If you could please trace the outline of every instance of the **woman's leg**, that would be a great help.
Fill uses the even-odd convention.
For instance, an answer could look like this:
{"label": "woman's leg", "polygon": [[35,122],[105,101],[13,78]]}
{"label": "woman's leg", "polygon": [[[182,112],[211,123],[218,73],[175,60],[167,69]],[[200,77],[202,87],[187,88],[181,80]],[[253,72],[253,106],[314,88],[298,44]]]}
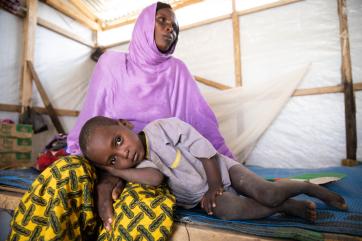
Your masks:
{"label": "woman's leg", "polygon": [[265,205],[272,207],[278,206],[289,198],[301,194],[306,194],[310,196],[315,197],[334,207],[344,210],[347,209],[344,199],[339,195],[323,187],[311,183],[286,180],[275,182],[270,182],[265,180],[241,165],[232,166],[229,171],[231,182],[234,189],[241,194],[246,195]]}
{"label": "woman's leg", "polygon": [[110,237],[121,238],[120,240],[140,240],[141,236],[145,238],[141,240],[167,240],[172,230],[174,209],[175,205],[175,198],[170,192],[167,186],[154,187],[140,184],[128,183],[118,200],[117,199],[113,205],[115,214],[113,223],[112,224],[112,231],[108,232],[102,226],[98,240],[111,240]]}
{"label": "woman's leg", "polygon": [[87,160],[79,156],[68,156],[60,159],[42,172],[22,199],[14,214],[11,224],[11,232],[8,240],[96,240],[99,232],[98,240],[113,240],[121,237],[126,240],[131,236],[135,241],[137,236],[144,235],[151,235],[156,240],[162,237],[166,240],[171,231],[173,223],[173,216],[175,201],[174,197],[166,186],[153,188],[136,184],[128,184],[121,196],[114,204],[114,220],[111,234],[106,232],[101,225],[101,221],[98,217],[93,197],[93,192],[96,178],[95,169],[89,164]]}
{"label": "woman's leg", "polygon": [[223,195],[216,197],[216,207],[213,209],[214,215],[222,219],[231,220],[237,220],[244,219],[242,220],[264,218],[274,214],[280,212],[290,215],[299,217],[304,219],[310,222],[315,222],[316,218],[316,206],[314,202],[308,201],[300,201],[289,199],[284,202],[280,205],[276,207],[268,207],[261,204],[250,198],[237,195],[233,193],[229,192],[224,192]]}
{"label": "woman's leg", "polygon": [[92,196],[95,178],[95,172],[93,167],[83,158],[76,156],[68,156],[60,159],[43,171],[33,183],[27,193],[23,196],[19,205],[14,214],[11,224],[11,232],[8,240],[85,240],[94,235],[97,228],[97,220]]}

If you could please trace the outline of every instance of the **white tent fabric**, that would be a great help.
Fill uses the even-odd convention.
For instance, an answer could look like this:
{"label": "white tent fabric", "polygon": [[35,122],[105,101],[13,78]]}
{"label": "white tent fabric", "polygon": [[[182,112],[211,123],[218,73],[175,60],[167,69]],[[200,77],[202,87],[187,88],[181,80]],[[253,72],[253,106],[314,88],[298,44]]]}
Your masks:
{"label": "white tent fabric", "polygon": [[[221,127],[231,148],[238,153],[240,159],[252,165],[279,167],[308,167],[313,168],[340,165],[341,159],[345,158],[345,130],[343,93],[286,98],[287,103],[278,107],[265,100],[255,96],[271,91],[287,76],[281,73],[289,73],[306,63],[312,63],[298,88],[311,88],[337,85],[341,83],[340,68],[341,62],[338,15],[336,1],[316,0],[307,0],[240,17],[240,36],[243,84],[241,88],[231,91],[221,92],[200,84],[201,90],[213,106],[220,120]],[[80,110],[89,79],[95,63],[89,59],[92,49],[38,26],[36,30],[34,65],[48,95],[55,108]],[[226,20],[180,32],[180,37],[175,55],[186,63],[193,74],[234,87],[234,68],[232,20]],[[0,104],[19,104],[19,86],[23,37],[23,20],[0,9]],[[362,0],[348,0],[347,4],[352,62],[353,78],[354,83],[361,83],[362,59]],[[91,31],[40,1],[38,5],[38,16],[43,18],[89,40],[93,37]],[[254,107],[243,111],[245,115],[231,117],[219,113],[218,108],[223,111],[229,106],[238,110],[247,107],[253,99],[245,100],[248,95],[254,96],[258,109],[268,111],[274,110],[277,115],[268,119],[254,117],[257,111]],[[362,161],[362,92],[357,90],[356,95],[358,145],[357,159]],[[50,132],[34,135],[34,158],[55,132],[49,119]],[[74,125],[76,118],[60,116],[60,120],[68,132]],[[111,31],[104,33],[102,42],[127,40],[115,30],[111,30],[117,34],[112,40],[109,35]],[[231,101],[223,107],[213,103],[213,96],[220,96]],[[0,118],[9,118],[16,121],[18,113],[0,112]],[[44,106],[34,87],[33,105]],[[254,133],[248,126],[263,121],[262,126]],[[230,2],[222,0],[201,1],[205,4],[228,2],[229,6],[223,13],[230,8]],[[185,10],[179,11],[179,16],[194,16]],[[236,125],[240,136],[227,128]],[[127,44],[116,48],[122,51],[127,51]],[[291,81],[297,83],[299,78],[291,77]],[[286,78],[286,83],[280,87],[290,86]],[[250,143],[237,146],[245,140]],[[271,125],[265,129],[268,121]]]}
{"label": "white tent fabric", "polygon": [[307,72],[309,65],[284,74],[273,80],[266,80],[259,86],[236,88],[221,92],[210,92],[204,95],[206,99],[214,111],[218,120],[220,129],[227,143],[240,162],[244,162],[260,137],[280,112],[289,99],[292,94]]}

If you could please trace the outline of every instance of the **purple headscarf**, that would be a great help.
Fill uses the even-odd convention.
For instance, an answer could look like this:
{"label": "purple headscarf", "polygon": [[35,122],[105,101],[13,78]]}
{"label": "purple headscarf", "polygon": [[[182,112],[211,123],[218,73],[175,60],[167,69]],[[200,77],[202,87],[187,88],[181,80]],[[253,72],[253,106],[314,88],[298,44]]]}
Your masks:
{"label": "purple headscarf", "polygon": [[172,117],[176,117],[190,124],[209,140],[219,152],[232,157],[232,155],[218,129],[217,121],[214,114],[202,96],[192,76],[184,63],[180,60],[171,56],[174,51],[176,42],[167,53],[161,53],[156,46],[154,38],[155,17],[157,4],[155,3],[144,9],[138,18],[134,28],[129,48],[129,53],[109,52],[104,53],[99,60],[92,75],[84,104],[75,126],[68,135],[68,152],[72,154],[81,154],[78,142],[80,130],[86,121],[94,116],[99,115],[110,117],[114,119],[125,119],[131,121],[135,127],[134,132],[140,132],[144,126],[155,119]]}

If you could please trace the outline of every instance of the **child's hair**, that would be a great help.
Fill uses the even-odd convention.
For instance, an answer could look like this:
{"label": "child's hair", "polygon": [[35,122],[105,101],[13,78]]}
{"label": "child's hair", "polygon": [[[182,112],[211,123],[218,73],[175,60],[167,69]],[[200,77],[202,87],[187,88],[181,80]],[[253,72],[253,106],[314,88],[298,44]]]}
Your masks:
{"label": "child's hair", "polygon": [[107,117],[101,116],[96,116],[86,121],[86,122],[83,126],[80,132],[79,137],[79,144],[81,151],[83,154],[85,158],[89,159],[87,156],[87,147],[89,143],[91,136],[91,135],[95,130],[97,127],[104,126],[108,126],[117,124],[117,121],[113,119]]}

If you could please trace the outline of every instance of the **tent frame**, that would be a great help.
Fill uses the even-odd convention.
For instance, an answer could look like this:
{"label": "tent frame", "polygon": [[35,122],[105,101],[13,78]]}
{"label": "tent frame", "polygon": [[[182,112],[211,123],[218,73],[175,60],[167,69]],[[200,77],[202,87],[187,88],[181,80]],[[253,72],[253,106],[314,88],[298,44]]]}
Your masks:
{"label": "tent frame", "polygon": [[[20,83],[20,105],[0,104],[0,111],[8,111],[24,113],[25,109],[31,105],[32,89],[32,78],[26,63],[28,60],[33,62],[34,54],[35,30],[37,24],[68,38],[92,48],[100,47],[97,43],[97,33],[103,29],[98,24],[91,15],[79,11],[79,6],[70,7],[70,4],[66,5],[59,0],[45,0],[44,2],[53,7],[62,13],[72,18],[91,29],[96,37],[96,41],[90,42],[85,40],[79,36],[43,19],[38,17],[36,12],[38,0],[26,0],[27,11],[24,17],[24,45],[22,61],[22,73]],[[346,11],[346,0],[337,0],[340,26],[340,36],[342,63],[341,68],[342,80],[340,85],[303,89],[297,89],[292,96],[300,96],[344,92],[346,133],[346,159],[349,163],[356,164],[357,140],[355,99],[354,92],[362,90],[362,83],[353,84],[352,75],[351,57],[349,43],[348,18]],[[302,1],[303,0],[282,0],[272,3],[241,11],[236,11],[235,6],[235,0],[232,0],[232,13],[203,21],[186,26],[183,26],[179,29],[182,31],[225,20],[232,19],[233,31],[234,54],[235,76],[235,86],[242,86],[242,70],[240,40],[239,21],[239,17],[242,16]],[[212,87],[222,90],[233,88],[199,76],[194,76],[197,81]],[[55,109],[56,115],[77,116],[79,111],[59,109]],[[201,0],[185,0],[180,6],[185,6],[199,2]],[[105,49],[127,43],[130,41],[125,41],[101,47]],[[46,108],[34,107],[42,113],[47,114]],[[123,25],[132,23],[128,20],[122,23],[117,23]],[[16,16],[24,16],[20,12]]]}

